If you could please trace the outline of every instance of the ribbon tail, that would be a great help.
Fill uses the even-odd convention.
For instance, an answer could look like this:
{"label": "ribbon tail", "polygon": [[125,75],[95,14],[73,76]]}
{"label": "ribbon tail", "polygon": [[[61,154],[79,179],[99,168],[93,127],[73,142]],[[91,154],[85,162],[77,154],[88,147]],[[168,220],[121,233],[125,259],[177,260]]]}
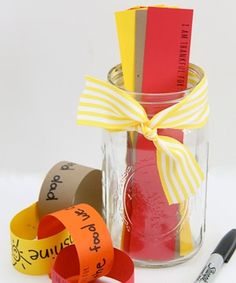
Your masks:
{"label": "ribbon tail", "polygon": [[186,200],[190,197],[195,195],[201,184],[204,179],[204,174],[192,153],[191,153],[187,147],[178,141],[172,138],[164,136],[159,136],[155,144],[157,148],[157,157],[156,155],[157,165],[162,185],[169,204],[180,203]]}

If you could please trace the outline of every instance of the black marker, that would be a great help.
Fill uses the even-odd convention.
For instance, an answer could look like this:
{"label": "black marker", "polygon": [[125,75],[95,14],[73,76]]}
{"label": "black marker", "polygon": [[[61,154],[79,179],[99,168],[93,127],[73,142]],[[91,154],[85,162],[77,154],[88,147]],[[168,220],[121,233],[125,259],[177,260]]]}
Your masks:
{"label": "black marker", "polygon": [[236,248],[236,229],[233,229],[227,233],[222,239],[214,251],[211,255],[209,260],[203,269],[201,273],[197,279],[194,283],[204,282],[205,283],[213,282],[215,278],[218,271],[219,271],[223,264],[228,262],[233,254]]}

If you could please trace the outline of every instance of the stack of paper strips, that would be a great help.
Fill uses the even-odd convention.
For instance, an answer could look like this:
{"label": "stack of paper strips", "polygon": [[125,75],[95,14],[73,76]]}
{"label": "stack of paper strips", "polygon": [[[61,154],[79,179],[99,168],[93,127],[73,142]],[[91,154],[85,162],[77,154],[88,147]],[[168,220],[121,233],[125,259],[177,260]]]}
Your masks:
{"label": "stack of paper strips", "polygon": [[[116,13],[116,20],[125,90],[142,93],[139,98],[149,117],[174,104],[170,101],[183,97],[182,91],[187,88],[190,47],[193,11],[189,9],[181,9],[170,7],[138,7]],[[125,202],[126,208],[131,224],[128,230],[125,224],[121,244],[124,250],[136,260],[152,260],[163,261],[186,255],[194,249],[188,217],[183,218],[187,203],[169,205],[165,196],[156,167],[156,146],[139,133],[129,132],[128,139],[127,166],[131,166],[134,173],[126,191]],[[182,130],[168,129],[160,129],[157,134],[168,136],[184,143],[184,134]],[[148,93],[163,94],[161,95],[148,95]]]}

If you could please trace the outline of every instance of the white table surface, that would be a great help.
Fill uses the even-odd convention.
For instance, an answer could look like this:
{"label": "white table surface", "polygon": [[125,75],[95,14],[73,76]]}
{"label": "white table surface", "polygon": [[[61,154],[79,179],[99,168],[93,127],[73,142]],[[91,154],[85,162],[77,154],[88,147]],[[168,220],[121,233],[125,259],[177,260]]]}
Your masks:
{"label": "white table surface", "polygon": [[[147,283],[151,282],[160,283],[193,283],[211,253],[223,235],[231,229],[236,227],[236,168],[219,168],[210,168],[209,176],[208,189],[207,224],[207,230],[204,243],[199,253],[193,258],[187,262],[176,267],[161,269],[146,269],[136,268],[135,273],[135,283]],[[0,247],[0,282],[9,283],[45,283],[50,282],[48,276],[29,276],[21,274],[14,270],[11,264],[10,255],[9,228],[9,223],[13,215],[33,202],[37,199],[43,176],[39,175],[23,175],[0,172],[0,188],[1,192],[0,205],[2,212],[0,219],[1,226]],[[236,267],[236,252],[230,262],[224,265],[215,281],[216,283],[235,282],[236,275],[235,271]]]}

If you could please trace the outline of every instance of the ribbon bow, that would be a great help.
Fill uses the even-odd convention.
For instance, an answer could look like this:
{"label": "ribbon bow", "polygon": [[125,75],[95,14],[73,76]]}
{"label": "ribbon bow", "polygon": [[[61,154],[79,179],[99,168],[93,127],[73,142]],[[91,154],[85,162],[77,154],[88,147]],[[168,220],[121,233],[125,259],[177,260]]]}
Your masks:
{"label": "ribbon bow", "polygon": [[196,193],[201,184],[204,179],[204,175],[198,163],[193,155],[186,146],[175,139],[167,136],[158,135],[157,129],[171,128],[172,129],[193,129],[202,127],[207,122],[209,114],[208,98],[207,93],[207,80],[205,74],[199,83],[198,78],[192,73],[190,77],[190,81],[194,86],[189,94],[177,103],[161,111],[155,115],[149,120],[147,114],[142,106],[127,92],[109,83],[90,77],[86,77],[86,86],[80,98],[80,102],[78,110],[77,123],[81,125],[97,126],[112,131],[136,131],[143,134],[145,138],[153,142],[157,149],[157,153],[156,157],[158,170],[163,188],[169,204],[180,203]]}

